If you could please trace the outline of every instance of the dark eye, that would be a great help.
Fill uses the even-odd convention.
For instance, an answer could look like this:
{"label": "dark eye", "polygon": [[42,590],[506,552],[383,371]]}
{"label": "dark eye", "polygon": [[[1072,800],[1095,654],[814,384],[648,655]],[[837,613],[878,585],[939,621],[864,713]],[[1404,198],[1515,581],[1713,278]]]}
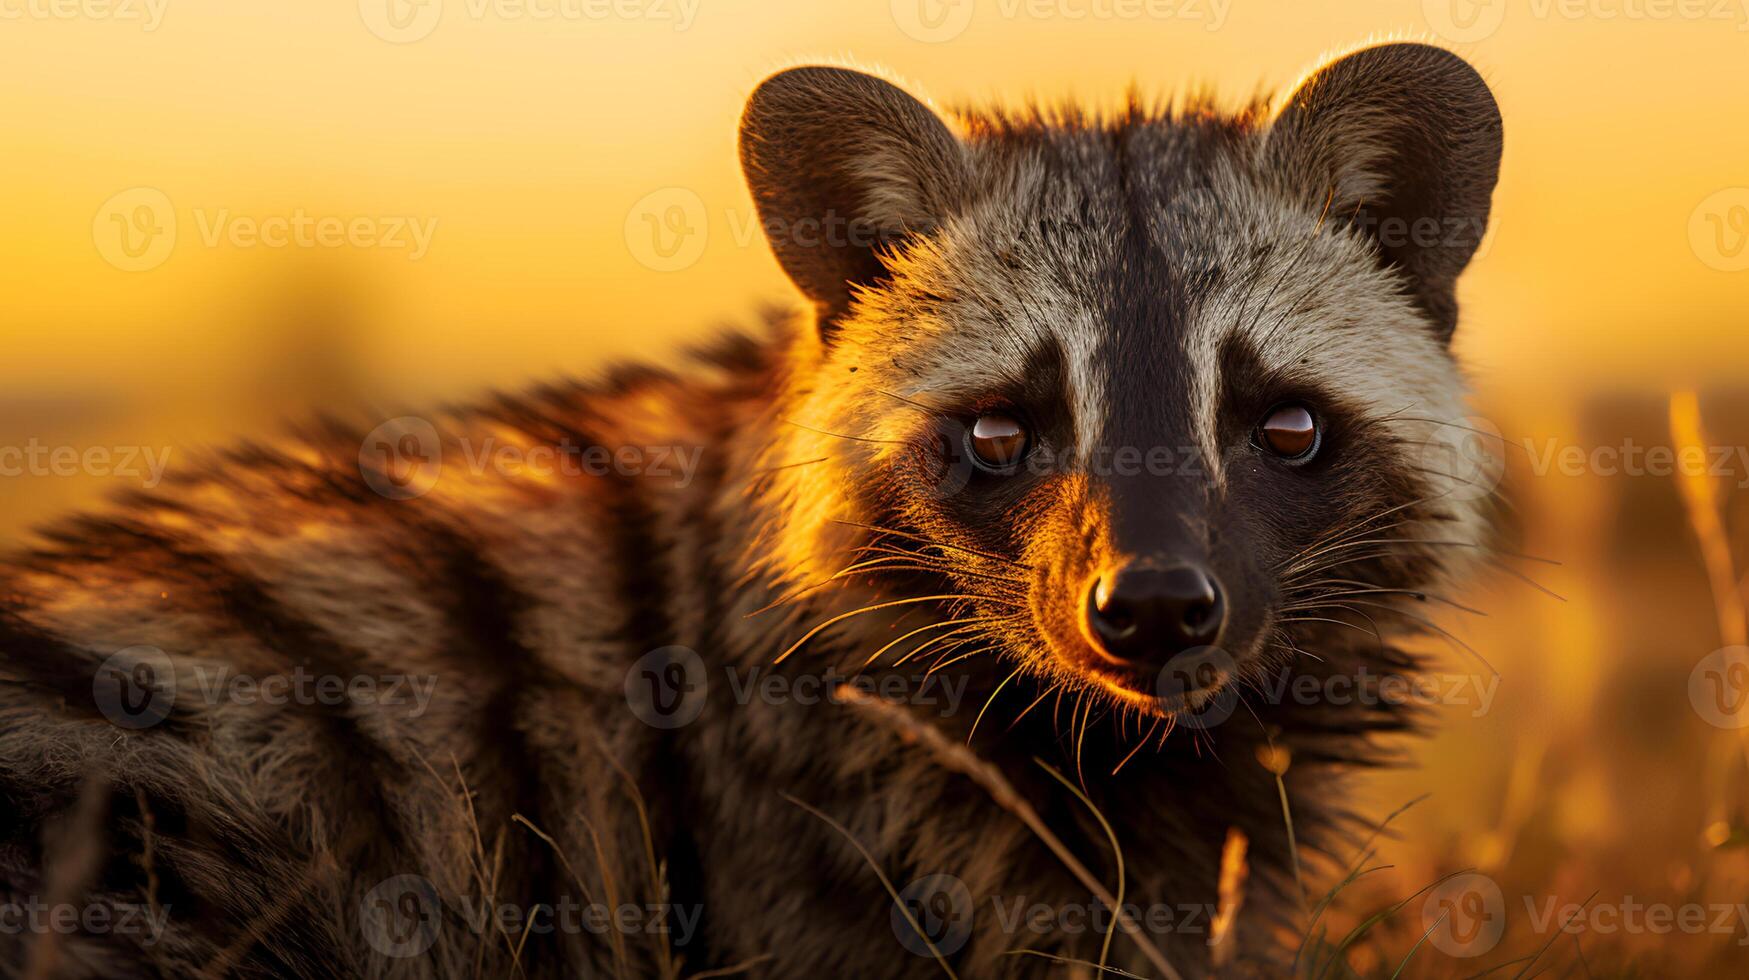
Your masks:
{"label": "dark eye", "polygon": [[1263,420],[1258,431],[1258,441],[1261,447],[1284,460],[1302,461],[1311,457],[1318,447],[1319,431],[1316,419],[1308,408],[1300,404],[1288,404],[1274,408]]}
{"label": "dark eye", "polygon": [[989,469],[1002,470],[1010,468],[1022,459],[1027,449],[1029,440],[1025,426],[1013,416],[1001,413],[987,413],[978,417],[971,428],[969,439],[972,451],[978,462]]}

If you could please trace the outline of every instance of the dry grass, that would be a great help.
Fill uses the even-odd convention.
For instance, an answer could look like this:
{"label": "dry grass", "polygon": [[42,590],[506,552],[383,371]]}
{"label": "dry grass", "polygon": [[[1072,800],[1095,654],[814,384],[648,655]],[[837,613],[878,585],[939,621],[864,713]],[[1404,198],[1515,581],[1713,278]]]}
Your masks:
{"label": "dry grass", "polygon": [[[849,686],[840,691],[845,700],[894,728],[901,737],[925,747],[939,763],[972,779],[991,796],[994,802],[1021,821],[1093,895],[1111,909],[1119,910],[1113,919],[1165,980],[1182,980],[1179,974],[1136,922],[1122,910],[1122,904],[1061,841],[1026,800],[999,771],[965,747],[946,738],[940,730],[921,721],[909,713]],[[1044,769],[1077,794],[1091,808],[1109,835],[1111,829],[1102,814],[1063,776],[1046,765]],[[1117,854],[1121,865],[1121,848]]]}
{"label": "dry grass", "polygon": [[[1433,764],[1393,780],[1398,786],[1434,785],[1433,802],[1401,837],[1382,848],[1390,865],[1344,879],[1326,916],[1366,925],[1376,909],[1402,909],[1398,896],[1472,865],[1498,884],[1505,898],[1505,930],[1497,946],[1481,957],[1452,957],[1427,940],[1434,931],[1419,913],[1379,919],[1329,967],[1309,965],[1340,948],[1321,926],[1311,933],[1299,975],[1335,977],[1749,977],[1749,935],[1741,922],[1730,933],[1600,927],[1592,909],[1627,904],[1704,907],[1711,927],[1715,909],[1749,898],[1749,831],[1745,819],[1749,728],[1719,728],[1702,722],[1688,703],[1687,680],[1697,661],[1717,646],[1743,644],[1749,628],[1738,570],[1743,540],[1733,537],[1731,482],[1680,467],[1674,474],[1540,474],[1518,488],[1528,550],[1553,552],[1567,561],[1561,591],[1575,598],[1563,608],[1505,589],[1490,612],[1489,654],[1505,657],[1510,701],[1480,719],[1456,713],[1436,740]],[[1621,445],[1625,438],[1709,459],[1715,447],[1749,445],[1749,431],[1710,432],[1695,393],[1679,391],[1658,407],[1641,402],[1587,419],[1525,420],[1526,431],[1561,431],[1571,442]],[[1564,910],[1552,926],[1534,927],[1530,904]]]}
{"label": "dry grass", "polygon": [[[1524,897],[1589,908],[1630,900],[1678,905],[1749,902],[1749,728],[1713,727],[1694,719],[1682,682],[1697,659],[1716,647],[1749,644],[1733,507],[1744,502],[1707,474],[1680,473],[1661,482],[1554,481],[1538,485],[1522,501],[1531,551],[1578,552],[1560,589],[1576,599],[1561,607],[1531,588],[1504,593],[1490,611],[1487,645],[1522,696],[1485,717],[1448,719],[1422,767],[1386,781],[1380,792],[1435,786],[1386,815],[1333,882],[1301,881],[1301,895],[1312,897],[1298,934],[1282,937],[1294,976],[1324,980],[1397,977],[1460,978],[1749,976],[1749,934],[1565,931],[1584,914],[1563,909],[1550,926],[1530,928]],[[622,796],[643,821],[642,853],[610,856],[611,843],[594,837],[591,855],[567,855],[552,836],[524,818],[482,835],[459,766],[447,777],[419,760],[467,815],[473,853],[467,884],[487,899],[495,894],[506,832],[528,832],[545,843],[592,902],[580,867],[599,866],[608,903],[629,892],[667,895],[666,873],[634,780],[621,768]],[[986,791],[995,804],[1021,821],[1089,892],[1112,909],[1123,907],[1123,850],[1104,818],[1068,777],[1043,768],[1084,802],[1106,831],[1119,871],[1115,889],[1097,879],[998,770],[912,715],[846,687],[844,699]],[[1490,877],[1507,897],[1504,935],[1484,956],[1453,957],[1437,942],[1447,911],[1429,919],[1421,904],[1437,886],[1472,868]],[[49,842],[50,894],[76,896],[94,872],[105,782],[93,779],[64,833]],[[1215,970],[1239,970],[1232,936],[1246,915],[1247,840],[1235,832],[1223,848],[1218,909],[1211,932]],[[1136,922],[1120,913],[1096,961],[1074,961],[1027,949],[1013,952],[1098,974],[1128,975],[1106,966],[1115,941],[1131,943],[1164,980],[1182,977]],[[1716,445],[1694,393],[1679,392],[1660,408],[1658,428],[1678,452]],[[208,966],[207,975],[226,976],[254,942],[340,869],[312,867],[306,890],[289,892],[255,919],[255,928]],[[480,937],[475,975],[519,975],[527,937],[499,931]],[[23,976],[54,976],[61,952],[52,934],[33,945]],[[1266,749],[1253,761],[1280,780],[1293,762],[1284,751]],[[683,965],[670,949],[650,951],[660,977],[682,978]],[[764,956],[692,979],[757,973]],[[147,822],[141,866],[155,883],[151,817]],[[1617,523],[1612,546],[1641,556],[1638,563],[1603,549],[1611,519]],[[628,970],[634,954],[616,937],[615,964]],[[857,845],[845,829],[803,801],[795,800]],[[1282,793],[1283,820],[1292,845],[1294,820]],[[897,902],[877,860],[863,853]],[[936,954],[941,971],[953,978],[952,963]],[[627,869],[635,881],[617,881],[612,869]],[[1749,446],[1749,430],[1731,437]]]}
{"label": "dry grass", "polygon": [[[1330,980],[1385,978],[1605,978],[1749,976],[1749,925],[1730,933],[1598,928],[1594,910],[1627,904],[1716,907],[1749,900],[1749,727],[1733,730],[1703,725],[1689,708],[1683,683],[1697,659],[1720,645],[1745,644],[1749,631],[1731,516],[1738,500],[1719,479],[1680,470],[1674,474],[1539,474],[1520,490],[1521,551],[1559,556],[1563,566],[1497,586],[1478,641],[1504,669],[1502,704],[1474,717],[1454,711],[1417,768],[1381,777],[1371,806],[1390,808],[1381,795],[1410,787],[1334,882],[1304,881],[1313,896],[1299,934],[1285,937],[1294,976]],[[1439,940],[1450,910],[1423,912],[1440,885],[1473,869],[1498,885],[1505,900],[1499,942],[1475,956],[1453,956]],[[1719,446],[1693,393],[1677,393],[1662,405],[1635,403],[1625,421],[1606,417],[1592,444],[1621,444],[1626,430],[1642,445],[1665,445],[1678,454]],[[960,745],[948,745],[925,726],[865,698],[857,701],[952,770],[967,774],[1051,848],[1054,837],[1000,775]],[[1222,940],[1243,917],[1244,844],[1231,839],[1224,851],[1220,911],[1214,930],[1216,971],[1241,971]],[[1524,420],[1527,431],[1561,431],[1567,442],[1585,445],[1586,419]],[[1292,763],[1285,753],[1264,750],[1256,762],[1279,778]],[[1117,899],[1083,869],[1077,875],[1104,903]],[[1724,445],[1749,445],[1747,430],[1731,433]],[[1294,822],[1283,798],[1283,818],[1290,836]],[[1645,554],[1636,560],[1609,547]]]}

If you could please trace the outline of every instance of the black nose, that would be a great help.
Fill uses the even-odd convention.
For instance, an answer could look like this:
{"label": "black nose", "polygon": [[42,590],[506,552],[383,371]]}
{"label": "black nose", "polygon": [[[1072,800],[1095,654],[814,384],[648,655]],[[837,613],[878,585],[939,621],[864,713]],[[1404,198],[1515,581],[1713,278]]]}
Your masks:
{"label": "black nose", "polygon": [[1216,644],[1224,624],[1225,608],[1220,586],[1211,574],[1200,566],[1186,564],[1167,567],[1131,564],[1109,573],[1094,585],[1087,598],[1087,619],[1105,655],[1133,665],[1160,665],[1184,650]]}

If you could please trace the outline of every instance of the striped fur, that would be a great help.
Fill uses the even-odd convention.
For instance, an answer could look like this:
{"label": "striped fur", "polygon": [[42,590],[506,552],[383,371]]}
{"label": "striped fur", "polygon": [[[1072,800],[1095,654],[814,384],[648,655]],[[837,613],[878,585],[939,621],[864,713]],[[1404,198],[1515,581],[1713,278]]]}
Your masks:
{"label": "striped fur", "polygon": [[[1273,775],[1253,761],[1271,744],[1293,754],[1287,784],[1302,848],[1331,848],[1349,827],[1340,774],[1382,757],[1373,737],[1410,728],[1410,713],[1387,705],[1252,701],[1226,725],[1196,733],[1092,667],[1074,615],[1089,576],[1122,555],[1194,554],[1217,565],[1239,599],[1231,647],[1239,688],[1257,695],[1274,668],[1315,679],[1414,670],[1414,660],[1359,630],[1285,621],[1280,609],[1309,597],[1288,572],[1334,534],[1370,526],[1393,541],[1320,572],[1407,591],[1446,582],[1485,540],[1485,507],[1424,456],[1426,444],[1454,447],[1464,389],[1445,345],[1449,254],[1393,254],[1362,221],[1446,186],[1394,187],[1389,154],[1355,136],[1352,103],[1388,94],[1393,121],[1415,116],[1402,79],[1430,81],[1445,117],[1488,112],[1451,56],[1407,44],[1360,53],[1313,78],[1275,122],[1262,105],[1224,116],[1201,104],[1097,117],[1066,111],[960,113],[949,122],[884,82],[836,69],[797,69],[762,85],[743,124],[743,159],[778,255],[816,309],[662,371],[636,370],[433,417],[445,465],[428,492],[398,500],[360,455],[366,434],[339,424],[219,455],[158,491],[58,527],[0,571],[0,901],[39,896],[167,913],[162,936],[0,934],[0,964],[39,975],[677,975],[743,964],[750,976],[924,976],[940,968],[904,946],[881,883],[843,836],[785,796],[825,811],[898,883],[951,873],[974,899],[977,924],[950,953],[963,976],[1044,975],[1049,961],[1006,955],[1015,947],[1096,960],[1104,937],[1092,931],[1004,932],[990,903],[1086,907],[1085,889],[979,788],[859,709],[796,697],[735,696],[723,677],[865,675],[995,765],[1105,880],[1116,874],[1100,825],[1032,760],[1076,773],[1124,845],[1131,902],[1200,908],[1214,902],[1220,845],[1231,827],[1250,836],[1252,892],[1237,940],[1256,970],[1269,971],[1293,883]],[[274,705],[200,697],[202,680],[222,669],[260,679],[294,674],[430,680],[425,711],[353,702]],[[465,921],[480,900],[667,905],[698,918],[685,930],[529,931]],[[940,440],[990,404],[1023,405],[1053,466],[1005,480],[962,468]],[[660,447],[698,454],[696,472],[575,474],[463,465],[487,441],[525,457],[533,450]],[[1256,414],[1285,396],[1312,399],[1329,418],[1330,461],[1301,474],[1268,467],[1248,441]],[[158,649],[174,674],[174,699],[157,725],[118,728],[95,681],[107,657]],[[660,672],[690,664],[691,650],[710,685],[695,721],[674,729],[646,723],[627,694],[652,655]],[[436,900],[429,950],[388,956],[371,914],[382,882],[419,875]],[[1465,144],[1435,112],[1460,192],[1489,164],[1486,119]],[[1101,468],[1109,447],[1170,448],[1177,468],[1145,478]],[[1190,926],[1152,937],[1187,974],[1207,965],[1207,933]],[[793,231],[807,217],[858,222],[872,237],[824,246]],[[902,658],[959,619],[970,620],[947,658]],[[1147,973],[1149,962],[1120,937],[1110,963]],[[947,712],[921,696],[934,683],[962,692]],[[87,854],[53,831],[85,820]],[[1381,607],[1368,620],[1407,631],[1413,622]],[[1474,194],[1438,199],[1476,219]]]}

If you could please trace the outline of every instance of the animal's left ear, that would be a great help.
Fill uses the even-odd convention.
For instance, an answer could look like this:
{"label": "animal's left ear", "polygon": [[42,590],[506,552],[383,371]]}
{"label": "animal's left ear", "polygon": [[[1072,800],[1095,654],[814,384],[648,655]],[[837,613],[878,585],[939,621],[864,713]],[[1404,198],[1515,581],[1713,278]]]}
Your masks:
{"label": "animal's left ear", "polygon": [[786,273],[819,308],[821,330],[828,340],[851,305],[854,292],[888,275],[882,256],[911,237],[931,231],[965,199],[970,181],[966,150],[940,117],[922,102],[884,79],[847,69],[819,66],[789,69],[763,81],[750,98],[741,123],[740,151],[746,177],[769,241]]}
{"label": "animal's left ear", "polygon": [[1294,92],[1271,126],[1265,152],[1278,173],[1322,208],[1328,199],[1330,221],[1350,221],[1376,241],[1382,260],[1405,273],[1418,302],[1434,322],[1441,341],[1448,341],[1457,323],[1455,283],[1484,237],[1502,150],[1502,119],[1489,89],[1474,68],[1450,52],[1425,44],[1395,43],[1365,49],[1336,60],[1317,71]]}

